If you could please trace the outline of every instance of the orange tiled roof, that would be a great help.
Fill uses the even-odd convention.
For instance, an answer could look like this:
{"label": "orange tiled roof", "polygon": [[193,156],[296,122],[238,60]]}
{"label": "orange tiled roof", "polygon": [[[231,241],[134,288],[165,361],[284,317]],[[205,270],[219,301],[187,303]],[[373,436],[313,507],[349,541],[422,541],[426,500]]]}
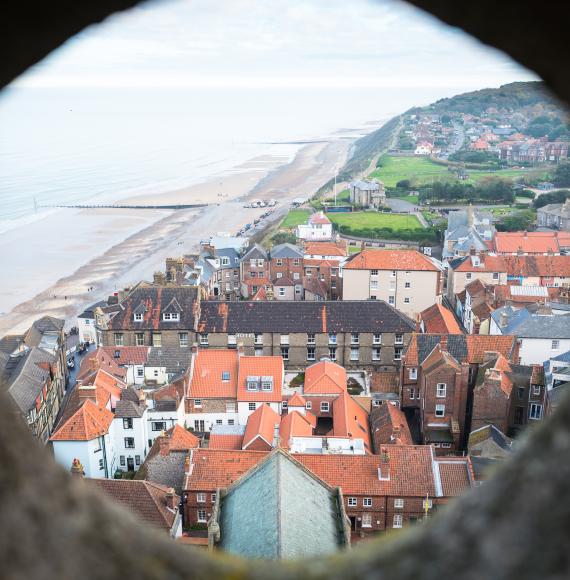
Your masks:
{"label": "orange tiled roof", "polygon": [[338,437],[349,437],[355,439],[362,439],[367,452],[372,454],[372,449],[368,419],[368,413],[357,403],[352,398],[345,390],[334,402],[332,411],[333,417],[333,436]]}
{"label": "orange tiled roof", "polygon": [[221,434],[212,433],[210,436],[208,448],[211,449],[234,450],[241,450],[242,448],[244,436],[242,435],[235,435]]}
{"label": "orange tiled roof", "polygon": [[[282,392],[283,376],[284,370],[282,357],[278,356],[241,356],[239,359],[239,364],[237,388],[237,401],[249,401],[281,402],[282,398]],[[267,377],[273,377],[273,391],[247,391],[247,376]]]}
{"label": "orange tiled roof", "polygon": [[289,408],[294,407],[303,407],[303,409],[306,405],[306,400],[297,392],[295,392],[292,397],[289,398],[288,402],[288,406]]}
{"label": "orange tiled roof", "polygon": [[297,411],[291,411],[281,420],[280,431],[280,442],[283,447],[288,448],[291,437],[308,437],[313,435],[314,426],[308,417]]}
{"label": "orange tiled roof", "polygon": [[390,403],[386,403],[372,409],[370,421],[376,448],[379,452],[379,446],[386,444],[399,444],[412,445],[413,441],[405,415],[397,406]]}
{"label": "orange tiled roof", "polygon": [[264,287],[260,287],[255,294],[251,299],[253,301],[264,301],[268,299],[267,294],[267,292]]}
{"label": "orange tiled roof", "polygon": [[91,400],[87,399],[72,416],[59,427],[55,433],[51,436],[50,440],[55,441],[87,441],[92,440],[107,433],[114,416],[112,412],[104,408],[100,408]]}
{"label": "orange tiled roof", "polygon": [[119,365],[139,365],[146,364],[148,358],[149,346],[127,346],[119,347],[108,346],[100,348]]}
{"label": "orange tiled roof", "polygon": [[[224,349],[211,350],[199,350],[194,356],[194,365],[193,374],[189,383],[188,396],[191,398],[228,398],[235,399],[237,395],[238,365],[238,350]],[[229,372],[229,381],[222,380],[222,373],[226,371]]]}
{"label": "orange tiled roof", "polygon": [[535,277],[566,277],[570,276],[570,256],[565,255],[561,256],[525,255],[521,256],[505,255],[501,256],[493,255],[480,255],[480,266],[474,266],[471,259],[469,257],[460,263],[454,270],[457,272],[505,272],[512,276]]}
{"label": "orange tiled roof", "polygon": [[465,491],[470,487],[473,480],[472,469],[470,460],[467,456],[466,458],[444,458],[436,460],[439,470],[443,496],[452,497],[459,495]]}
{"label": "orange tiled roof", "polygon": [[281,422],[281,416],[274,411],[268,404],[263,403],[249,416],[243,440],[243,449],[247,449],[256,439],[260,438],[271,447],[273,442],[275,433],[275,426]]}
{"label": "orange tiled roof", "polygon": [[555,232],[497,232],[494,239],[495,250],[499,253],[514,253],[520,250],[525,253],[535,253],[540,254],[549,252],[558,253],[560,250],[557,236]]}
{"label": "orange tiled roof", "polygon": [[307,242],[305,246],[304,253],[306,255],[338,256],[343,257],[347,256],[346,244],[342,245],[334,242]]}
{"label": "orange tiled roof", "polygon": [[341,366],[335,363],[328,361],[321,361],[306,368],[305,373],[304,386],[303,390],[304,394],[334,394],[346,392],[347,388],[347,377],[346,370]]}
{"label": "orange tiled roof", "polygon": [[371,393],[399,393],[399,373],[394,371],[388,372],[375,371],[371,373],[371,385],[370,387]]}
{"label": "orange tiled roof", "polygon": [[507,270],[503,256],[499,256],[487,254],[478,256],[480,265],[476,266],[472,263],[471,257],[468,257],[455,268],[452,269],[457,272],[506,272]]}
{"label": "orange tiled roof", "polygon": [[439,272],[438,268],[428,257],[416,250],[396,250],[366,249],[350,258],[343,268],[344,270],[357,269],[398,270],[423,271],[430,271]]}
{"label": "orange tiled roof", "polygon": [[310,224],[330,224],[331,222],[327,216],[322,212],[312,213],[308,220]]}
{"label": "orange tiled roof", "polygon": [[126,375],[126,369],[120,367],[118,363],[111,354],[109,354],[105,348],[99,348],[94,351],[87,354],[83,359],[76,377],[80,381],[87,382],[91,376],[95,374],[98,369],[103,369],[119,378],[124,379]]}
{"label": "orange tiled roof", "polygon": [[439,304],[435,304],[420,313],[421,320],[424,322],[425,332],[432,333],[461,334],[462,332],[460,327],[453,314],[450,310]]}
{"label": "orange tiled roof", "polygon": [[179,425],[174,425],[167,433],[169,440],[169,451],[183,451],[198,447],[200,443],[200,439]]}

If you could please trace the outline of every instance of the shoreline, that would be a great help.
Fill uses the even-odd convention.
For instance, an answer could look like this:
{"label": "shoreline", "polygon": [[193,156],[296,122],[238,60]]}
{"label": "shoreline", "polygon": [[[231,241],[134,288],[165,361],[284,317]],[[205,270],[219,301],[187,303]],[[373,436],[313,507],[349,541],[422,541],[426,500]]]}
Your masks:
{"label": "shoreline", "polygon": [[[13,257],[18,264],[14,270],[7,268],[21,285],[12,290],[21,299],[0,315],[0,335],[26,330],[35,319],[45,315],[67,318],[68,323],[86,307],[119,289],[130,286],[143,279],[150,280],[154,271],[164,268],[164,258],[196,251],[201,240],[221,231],[233,233],[263,213],[263,209],[246,209],[242,207],[244,198],[278,199],[279,212],[284,211],[295,197],[311,195],[333,175],[335,168],[343,164],[354,140],[333,136],[329,139],[303,145],[288,164],[282,157],[259,156],[208,181],[170,192],[125,197],[121,201],[131,203],[182,203],[190,198],[194,204],[204,200],[211,205],[200,210],[144,210],[148,220],[132,214],[143,210],[102,209],[63,210],[60,215],[47,217],[43,229],[51,234],[64,224],[71,228],[74,222],[91,221],[94,228],[90,238],[100,252],[92,252],[88,242],[83,243],[80,237],[52,245],[41,261],[49,273],[49,261],[60,266],[70,260],[77,266],[70,273],[49,279],[48,288],[30,286],[30,272],[42,252],[36,246],[27,260],[18,260],[18,253]],[[73,220],[64,212],[75,212]],[[35,246],[43,238],[34,236]],[[11,244],[18,249],[17,240]],[[45,279],[39,271],[38,279]],[[38,226],[36,233],[42,234]]]}

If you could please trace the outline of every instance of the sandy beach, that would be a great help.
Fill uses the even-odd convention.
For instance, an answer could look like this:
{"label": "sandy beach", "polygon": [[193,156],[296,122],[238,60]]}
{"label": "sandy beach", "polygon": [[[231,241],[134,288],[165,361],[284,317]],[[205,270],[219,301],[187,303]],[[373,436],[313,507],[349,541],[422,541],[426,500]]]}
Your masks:
{"label": "sandy beach", "polygon": [[285,213],[292,199],[311,195],[334,175],[335,169],[345,162],[352,140],[338,137],[303,146],[289,164],[279,157],[260,156],[209,181],[167,193],[141,195],[122,200],[137,204],[207,203],[211,205],[200,210],[134,210],[120,209],[63,210],[37,222],[32,226],[0,234],[0,242],[3,248],[3,275],[0,281],[0,335],[23,331],[37,318],[46,314],[67,319],[67,326],[75,325],[74,317],[87,306],[122,288],[127,287],[143,279],[150,280],[154,271],[164,269],[164,258],[196,251],[200,241],[218,232],[234,233],[265,210],[243,208],[243,200],[250,197],[279,200],[278,213]]}

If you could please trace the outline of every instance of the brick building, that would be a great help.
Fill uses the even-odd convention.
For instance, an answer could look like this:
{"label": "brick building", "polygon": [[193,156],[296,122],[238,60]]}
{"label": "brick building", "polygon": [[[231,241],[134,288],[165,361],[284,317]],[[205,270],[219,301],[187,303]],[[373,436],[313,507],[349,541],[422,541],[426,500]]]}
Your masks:
{"label": "brick building", "polygon": [[240,262],[241,297],[248,299],[255,295],[260,288],[268,288],[271,282],[270,261],[268,253],[259,245],[255,244],[245,253]]}
{"label": "brick building", "polygon": [[[381,449],[380,455],[328,455],[294,454],[295,459],[332,488],[338,487],[342,493],[346,512],[350,520],[351,531],[365,534],[403,527],[433,513],[441,506],[473,485],[473,476],[469,458],[437,458],[430,446],[388,445]],[[267,452],[208,449],[195,449],[190,452],[190,463],[186,479],[184,495],[185,524],[190,525],[205,525],[212,514],[219,490],[229,487],[267,456]],[[427,511],[424,503],[427,498]]]}
{"label": "brick building", "polygon": [[297,246],[287,243],[274,246],[270,252],[270,275],[273,287],[273,295],[276,300],[301,300],[304,298],[303,291],[303,253]]}

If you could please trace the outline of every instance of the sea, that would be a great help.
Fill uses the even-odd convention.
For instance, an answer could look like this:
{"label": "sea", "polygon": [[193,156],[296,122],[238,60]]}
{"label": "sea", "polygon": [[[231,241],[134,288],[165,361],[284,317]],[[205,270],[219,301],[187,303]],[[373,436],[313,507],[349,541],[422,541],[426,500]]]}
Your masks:
{"label": "sea", "polygon": [[374,130],[384,120],[409,108],[460,92],[452,87],[385,88],[296,89],[256,88],[151,89],[131,88],[44,88],[12,86],[0,93],[0,233],[31,223],[46,216],[57,204],[112,203],[133,195],[171,191],[232,171],[248,160],[263,155],[277,156],[289,161],[304,143],[334,136],[351,139]]}

